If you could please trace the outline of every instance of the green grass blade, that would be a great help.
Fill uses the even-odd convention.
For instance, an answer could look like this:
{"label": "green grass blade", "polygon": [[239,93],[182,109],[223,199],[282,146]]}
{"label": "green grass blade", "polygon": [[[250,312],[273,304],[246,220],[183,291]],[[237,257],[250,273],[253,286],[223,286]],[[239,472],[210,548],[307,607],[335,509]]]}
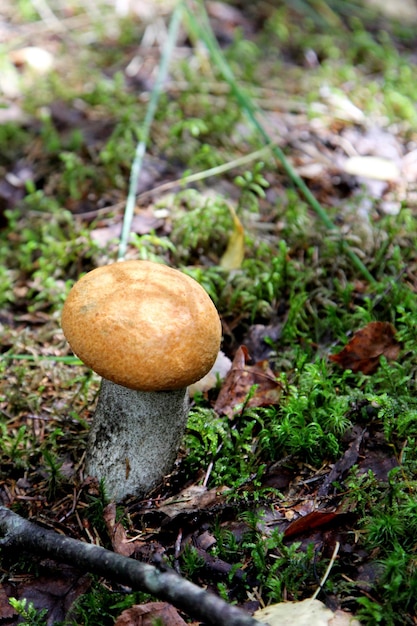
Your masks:
{"label": "green grass blade", "polygon": [[5,353],[1,355],[3,360],[12,360],[31,361],[36,362],[40,361],[61,362],[70,365],[83,365],[83,363],[78,357],[74,356],[63,356],[41,355],[25,354]]}
{"label": "green grass blade", "polygon": [[[185,11],[189,24],[193,32],[194,37],[204,42],[212,58],[228,84],[239,105],[266,145],[270,145],[274,154],[281,164],[285,172],[293,183],[309,204],[326,227],[330,230],[339,230],[329,217],[324,209],[311,192],[305,183],[291,166],[283,152],[277,145],[273,144],[266,130],[258,118],[259,111],[250,98],[239,86],[230,67],[225,59],[212,31],[203,2],[199,1],[198,5],[199,9],[197,18],[188,6],[184,3]],[[375,284],[375,280],[366,267],[341,236],[342,249],[354,266],[371,284]]]}
{"label": "green grass blade", "polygon": [[173,11],[168,31],[168,36],[163,50],[156,80],[151,96],[147,110],[142,131],[142,139],[137,145],[136,151],[131,171],[128,194],[124,216],[121,236],[119,245],[118,260],[122,260],[125,256],[129,239],[136,201],[136,192],[139,178],[142,168],[143,159],[146,151],[151,126],[156,112],[159,99],[166,77],[173,48],[177,39],[177,35],[182,15],[182,5],[180,2]]}

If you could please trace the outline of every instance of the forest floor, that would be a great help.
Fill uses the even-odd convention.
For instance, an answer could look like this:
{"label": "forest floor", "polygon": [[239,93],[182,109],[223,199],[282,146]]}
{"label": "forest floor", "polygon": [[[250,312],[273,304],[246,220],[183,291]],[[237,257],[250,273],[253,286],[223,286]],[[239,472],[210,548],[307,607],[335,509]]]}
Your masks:
{"label": "forest floor", "polygon": [[[359,0],[236,3],[206,2],[208,25],[202,4],[185,2],[178,32],[168,55],[167,76],[160,95],[157,84],[175,2],[28,2],[5,2],[0,15],[0,502],[25,518],[64,535],[106,547],[149,563],[162,558],[186,578],[251,612],[284,601],[298,602],[316,595],[330,610],[353,614],[364,626],[417,623],[417,390],[417,151],[416,14],[387,16]],[[202,284],[218,308],[223,328],[222,361],[226,366],[208,386],[194,389],[187,431],[173,471],[145,501],[130,497],[116,506],[109,502],[104,488],[85,474],[85,450],[100,379],[74,357],[60,327],[61,310],[71,286],[82,274],[119,258],[159,261],[182,270]],[[4,553],[1,563],[0,624],[134,625],[137,614],[121,612],[150,601],[151,597],[47,559]],[[126,212],[131,172],[140,140],[148,143],[134,190],[134,210],[131,221]],[[159,94],[154,116],[150,119],[150,103]]]}

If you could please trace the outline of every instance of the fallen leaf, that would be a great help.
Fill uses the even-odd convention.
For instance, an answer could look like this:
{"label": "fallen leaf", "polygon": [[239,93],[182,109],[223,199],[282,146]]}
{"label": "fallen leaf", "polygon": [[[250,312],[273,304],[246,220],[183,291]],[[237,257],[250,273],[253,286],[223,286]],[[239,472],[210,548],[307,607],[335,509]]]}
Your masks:
{"label": "fallen leaf", "polygon": [[[150,210],[143,210],[133,217],[130,232],[140,235],[148,234],[160,228],[164,225],[164,220],[159,218]],[[96,242],[99,246],[104,247],[112,240],[117,240],[120,238],[122,230],[122,222],[112,223],[107,226],[99,227],[92,230],[90,234],[94,242]]]}
{"label": "fallen leaf", "polygon": [[[9,123],[22,124],[28,121],[28,115],[22,110],[18,104],[10,102],[6,103],[2,103],[2,107],[0,109],[0,125]],[[0,82],[0,89],[1,87],[1,80]]]}
{"label": "fallen leaf", "polygon": [[254,618],[263,623],[269,624],[269,626],[360,626],[360,624],[351,614],[341,611],[334,613],[324,605],[321,601],[311,598],[298,602],[286,602],[275,604],[259,610],[254,613]]}
{"label": "fallen leaf", "polygon": [[220,260],[220,267],[227,270],[234,270],[240,268],[244,258],[244,229],[234,209],[231,205],[228,205],[233,219],[233,229],[228,242],[226,250]]}
{"label": "fallen leaf", "polygon": [[387,322],[371,322],[363,328],[357,331],[347,345],[337,354],[330,355],[330,360],[336,363],[344,369],[349,369],[355,373],[360,371],[365,374],[373,374],[378,368],[381,356],[383,356],[388,360],[396,360],[400,351],[401,345],[395,338],[396,330],[393,325]]}
{"label": "fallen leaf", "polygon": [[337,516],[342,514],[332,511],[312,511],[312,512],[295,520],[296,521],[291,522],[284,532],[284,536],[287,538],[302,534],[324,526],[332,522]]}
{"label": "fallen leaf", "polygon": [[206,487],[198,485],[193,485],[190,487],[186,488],[180,493],[164,501],[164,503],[157,508],[171,519],[176,517],[181,514],[194,512],[206,509],[215,504],[219,504],[225,500],[222,495],[222,491],[228,490],[224,487],[214,488],[208,491]]}
{"label": "fallen leaf", "polygon": [[373,156],[354,156],[347,159],[344,165],[345,172],[351,175],[385,181],[398,181],[400,177],[400,169],[394,161],[384,158]]}
{"label": "fallen leaf", "polygon": [[13,209],[21,203],[27,192],[26,187],[27,184],[34,181],[34,173],[30,164],[24,160],[19,160],[14,166],[0,181],[0,206],[2,209]]}
{"label": "fallen leaf", "polygon": [[[80,595],[85,594],[90,589],[92,580],[90,575],[82,573],[69,566],[63,564],[55,565],[49,561],[48,567],[41,567],[45,574],[33,576],[28,575],[23,577],[22,581],[17,581],[13,586],[10,595],[19,599],[26,598],[28,604],[32,602],[36,610],[47,609],[47,622],[48,626],[58,623],[62,623],[71,611],[74,603]],[[0,618],[5,617],[4,613],[0,613]]]}
{"label": "fallen leaf", "polygon": [[106,506],[103,512],[103,518],[112,544],[113,550],[117,553],[127,557],[131,556],[136,550],[135,542],[129,542],[124,527],[120,522],[116,522],[116,503],[111,503]]}
{"label": "fallen leaf", "polygon": [[[242,345],[237,351],[230,370],[225,380],[214,407],[218,413],[227,415],[229,418],[233,418],[236,406],[244,403],[247,407],[256,407],[273,405],[279,402],[281,391],[281,386],[269,366],[268,361],[261,361],[252,366],[245,364],[249,358],[248,350]],[[257,386],[249,398],[251,390],[255,385]]]}
{"label": "fallen leaf", "polygon": [[273,344],[278,342],[282,334],[283,323],[274,320],[273,323],[267,325],[259,324],[251,325],[244,337],[243,343],[246,347],[252,358],[256,362],[267,359],[274,354]]}
{"label": "fallen leaf", "polygon": [[333,617],[329,620],[329,626],[361,626],[359,621],[353,616],[349,613],[345,611],[340,610],[336,610]]}
{"label": "fallen leaf", "polygon": [[154,626],[157,622],[163,626],[186,626],[186,622],[180,617],[176,609],[167,603],[161,602],[153,602],[141,605],[135,605],[128,609],[122,612],[113,626]]}
{"label": "fallen leaf", "polygon": [[3,585],[0,585],[0,620],[8,620],[18,615],[10,604],[9,597],[3,587]]}

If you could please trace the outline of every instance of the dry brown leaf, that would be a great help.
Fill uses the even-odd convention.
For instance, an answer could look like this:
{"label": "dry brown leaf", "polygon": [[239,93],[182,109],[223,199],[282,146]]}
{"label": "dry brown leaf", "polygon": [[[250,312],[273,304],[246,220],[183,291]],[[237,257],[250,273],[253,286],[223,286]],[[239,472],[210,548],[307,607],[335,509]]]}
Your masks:
{"label": "dry brown leaf", "polygon": [[[239,404],[246,403],[246,406],[251,407],[269,406],[279,402],[281,391],[281,386],[272,370],[271,370],[267,361],[261,361],[252,366],[245,364],[249,358],[248,350],[242,345],[237,351],[230,370],[225,380],[214,407],[218,413],[227,415],[229,418],[233,418],[235,411],[235,407]],[[248,395],[254,385],[258,385],[252,396],[248,399]]]}
{"label": "dry brown leaf", "polygon": [[223,491],[228,490],[224,487],[216,488],[209,490],[203,486],[193,485],[185,489],[180,493],[166,500],[163,504],[158,507],[158,510],[162,512],[171,519],[175,518],[180,514],[203,510],[208,508],[213,505],[221,503],[224,499],[222,495]]}
{"label": "dry brown leaf", "polygon": [[12,618],[17,616],[15,609],[10,605],[9,601],[9,597],[4,589],[2,585],[0,585],[0,616],[1,620],[11,620]]}
{"label": "dry brown leaf", "polygon": [[103,512],[103,518],[112,544],[113,550],[117,553],[127,557],[131,556],[136,550],[135,542],[128,542],[127,536],[123,526],[120,522],[116,522],[116,503],[111,503],[106,506]]}
{"label": "dry brown leaf", "polygon": [[167,603],[163,602],[152,602],[141,605],[135,605],[128,609],[122,612],[116,621],[114,626],[153,626],[157,621],[164,626],[186,626],[186,622],[180,617],[176,609]]}
{"label": "dry brown leaf", "polygon": [[332,522],[341,514],[334,511],[312,511],[312,512],[291,522],[284,532],[284,536],[287,538],[299,535],[308,532],[310,532],[315,529],[321,528]]}
{"label": "dry brown leaf", "polygon": [[[8,583],[4,583],[3,590],[0,595],[0,624],[16,624],[16,621],[11,621],[15,613],[11,607],[11,614],[4,593],[9,597],[26,598],[28,603],[32,603],[36,609],[47,609],[48,624],[62,623],[71,611],[73,604],[79,597],[90,590],[92,580],[89,574],[82,575],[80,571],[62,563],[52,564],[52,561],[45,570],[45,574],[27,574],[15,579],[12,586]],[[22,623],[19,618],[18,623]]]}
{"label": "dry brown leaf", "polygon": [[383,356],[388,360],[393,360],[397,359],[402,345],[395,338],[396,330],[393,325],[387,322],[371,322],[361,329],[357,331],[347,345],[337,354],[330,355],[330,360],[336,363],[343,368],[352,370],[352,372],[361,372],[365,374],[373,374],[378,368],[381,356]]}

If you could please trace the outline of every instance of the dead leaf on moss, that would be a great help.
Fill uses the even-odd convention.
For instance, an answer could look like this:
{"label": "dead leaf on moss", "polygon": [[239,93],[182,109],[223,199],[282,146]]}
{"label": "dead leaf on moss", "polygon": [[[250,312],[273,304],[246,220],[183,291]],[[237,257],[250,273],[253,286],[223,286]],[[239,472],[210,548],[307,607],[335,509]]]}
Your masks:
{"label": "dead leaf on moss", "polygon": [[[149,209],[144,209],[142,210],[138,210],[138,214],[133,217],[131,228],[131,232],[140,235],[148,234],[163,227],[164,225],[164,220],[157,216],[153,210]],[[120,239],[122,228],[122,223],[118,222],[110,221],[108,225],[96,228],[91,231],[91,236],[94,241],[101,246],[104,247],[111,241]]]}
{"label": "dead leaf on moss", "polygon": [[162,512],[171,519],[176,517],[181,514],[200,511],[209,508],[214,505],[218,505],[224,501],[224,497],[221,493],[227,490],[225,487],[221,487],[208,490],[205,486],[193,485],[186,488],[180,493],[166,500],[163,504],[158,507],[158,510]]}
{"label": "dead leaf on moss", "polygon": [[286,538],[297,536],[309,532],[327,525],[333,522],[336,518],[342,514],[335,511],[319,511],[315,510],[295,520],[285,529],[284,534]]}
{"label": "dead leaf on moss", "polygon": [[115,623],[115,626],[152,626],[156,623],[160,623],[164,626],[186,626],[186,622],[180,617],[176,609],[167,603],[163,602],[153,602],[141,605],[135,605],[128,609],[123,611]]}
{"label": "dead leaf on moss", "polygon": [[[237,351],[230,370],[225,380],[214,407],[217,412],[226,415],[231,419],[235,414],[235,409],[237,405],[244,404],[249,407],[257,407],[273,405],[279,402],[281,391],[281,386],[274,373],[269,366],[268,361],[261,361],[252,366],[246,364],[249,359],[249,355],[245,346],[241,346]],[[256,384],[256,387],[252,394],[248,397],[252,389]]]}
{"label": "dead leaf on moss", "polygon": [[330,355],[330,360],[336,363],[344,369],[349,369],[355,373],[360,371],[365,374],[374,374],[379,365],[381,356],[383,356],[388,360],[397,360],[402,345],[395,338],[396,330],[393,325],[387,322],[371,322],[361,329],[357,331],[347,345],[337,354]]}

